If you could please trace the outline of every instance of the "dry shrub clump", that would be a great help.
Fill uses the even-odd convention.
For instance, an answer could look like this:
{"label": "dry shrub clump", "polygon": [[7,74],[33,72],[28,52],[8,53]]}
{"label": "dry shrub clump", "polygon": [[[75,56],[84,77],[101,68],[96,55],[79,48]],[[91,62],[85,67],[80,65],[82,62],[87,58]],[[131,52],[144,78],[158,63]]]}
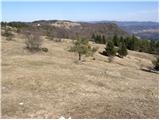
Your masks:
{"label": "dry shrub clump", "polygon": [[25,39],[26,48],[31,51],[38,51],[42,49],[40,48],[42,44],[42,40],[43,41],[40,37],[40,34],[37,32],[25,32],[26,40]]}

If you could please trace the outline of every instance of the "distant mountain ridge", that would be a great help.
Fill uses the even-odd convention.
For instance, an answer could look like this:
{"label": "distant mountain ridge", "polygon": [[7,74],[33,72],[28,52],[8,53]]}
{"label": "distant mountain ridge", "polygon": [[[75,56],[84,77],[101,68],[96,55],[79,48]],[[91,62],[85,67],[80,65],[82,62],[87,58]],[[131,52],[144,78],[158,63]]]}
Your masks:
{"label": "distant mountain ridge", "polygon": [[114,23],[118,25],[118,26],[129,34],[134,34],[142,39],[157,40],[159,40],[159,22],[154,22],[150,21],[146,22],[128,21],[93,21],[89,23]]}
{"label": "distant mountain ridge", "polygon": [[110,38],[114,36],[115,34],[119,36],[129,36],[129,34],[120,28],[117,24],[113,23],[95,23],[81,22],[77,22],[65,20],[41,20],[37,21],[34,21],[30,23],[33,26],[38,26],[42,29],[44,30],[49,29],[52,31],[53,31],[54,36],[59,37],[70,38],[74,39],[78,36],[76,35],[83,36],[84,38],[88,38],[91,39],[92,35],[94,34],[98,34],[103,35],[107,38]]}
{"label": "distant mountain ridge", "polygon": [[91,38],[93,34],[103,35],[108,39],[112,38],[114,35],[126,37],[127,36],[129,36],[133,34],[138,37],[142,39],[153,40],[159,40],[159,23],[157,22],[146,22],[126,21],[88,21],[84,22],[80,21],[60,20],[36,20],[38,21],[28,22],[10,22],[13,23],[28,24],[32,29],[32,27],[36,27],[38,26],[41,33],[45,34],[49,31],[54,37],[67,38],[75,39],[78,36],[76,35],[80,35],[80,36],[88,39],[92,39]]}

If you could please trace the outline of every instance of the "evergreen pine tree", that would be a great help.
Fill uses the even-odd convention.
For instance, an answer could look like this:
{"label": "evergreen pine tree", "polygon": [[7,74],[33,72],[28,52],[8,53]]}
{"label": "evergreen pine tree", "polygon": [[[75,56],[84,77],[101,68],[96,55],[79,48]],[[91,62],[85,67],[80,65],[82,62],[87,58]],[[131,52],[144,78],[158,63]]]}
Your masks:
{"label": "evergreen pine tree", "polygon": [[102,44],[105,44],[106,42],[105,36],[103,34],[102,39]]}
{"label": "evergreen pine tree", "polygon": [[117,36],[118,35],[114,35],[112,40],[115,46],[118,46],[119,42],[119,40]]}
{"label": "evergreen pine tree", "polygon": [[128,54],[126,46],[124,41],[122,41],[119,46],[119,48],[118,52],[119,56],[123,58],[125,56]]}
{"label": "evergreen pine tree", "polygon": [[[120,37],[120,41],[119,42],[123,42],[124,41],[124,38],[122,36]],[[119,43],[120,44],[120,43]]]}
{"label": "evergreen pine tree", "polygon": [[93,33],[91,38],[93,42],[94,41],[95,42],[96,37],[94,33]]}
{"label": "evergreen pine tree", "polygon": [[83,39],[77,38],[79,39],[75,41],[74,44],[74,45],[71,49],[71,51],[79,53],[78,54],[79,60],[81,60],[81,56],[84,54],[87,54],[90,48],[89,47],[89,41],[85,39]]}
{"label": "evergreen pine tree", "polygon": [[111,56],[115,56],[116,52],[116,51],[114,47],[114,45],[112,41],[109,41],[106,46],[105,51],[103,53],[104,55]]}

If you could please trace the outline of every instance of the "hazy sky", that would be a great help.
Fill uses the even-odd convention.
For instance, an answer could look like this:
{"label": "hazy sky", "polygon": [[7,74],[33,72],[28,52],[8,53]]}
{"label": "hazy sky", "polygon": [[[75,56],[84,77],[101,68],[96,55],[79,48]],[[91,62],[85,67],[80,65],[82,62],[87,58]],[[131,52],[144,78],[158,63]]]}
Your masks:
{"label": "hazy sky", "polygon": [[42,2],[22,2],[18,1],[12,2],[10,1],[2,2],[2,21],[25,21],[44,20],[55,19],[81,21],[88,21],[109,20],[130,21],[158,21],[158,2],[154,1],[154,2],[149,1],[143,2],[103,2],[105,1],[97,2],[85,2],[54,2],[48,1],[44,2],[45,0]]}

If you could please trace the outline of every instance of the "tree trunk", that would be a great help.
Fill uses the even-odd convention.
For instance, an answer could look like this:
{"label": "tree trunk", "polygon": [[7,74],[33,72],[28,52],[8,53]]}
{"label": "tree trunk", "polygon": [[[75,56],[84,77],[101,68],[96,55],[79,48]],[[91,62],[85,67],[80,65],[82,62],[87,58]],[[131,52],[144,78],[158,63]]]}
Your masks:
{"label": "tree trunk", "polygon": [[79,62],[81,59],[81,54],[79,52]]}

